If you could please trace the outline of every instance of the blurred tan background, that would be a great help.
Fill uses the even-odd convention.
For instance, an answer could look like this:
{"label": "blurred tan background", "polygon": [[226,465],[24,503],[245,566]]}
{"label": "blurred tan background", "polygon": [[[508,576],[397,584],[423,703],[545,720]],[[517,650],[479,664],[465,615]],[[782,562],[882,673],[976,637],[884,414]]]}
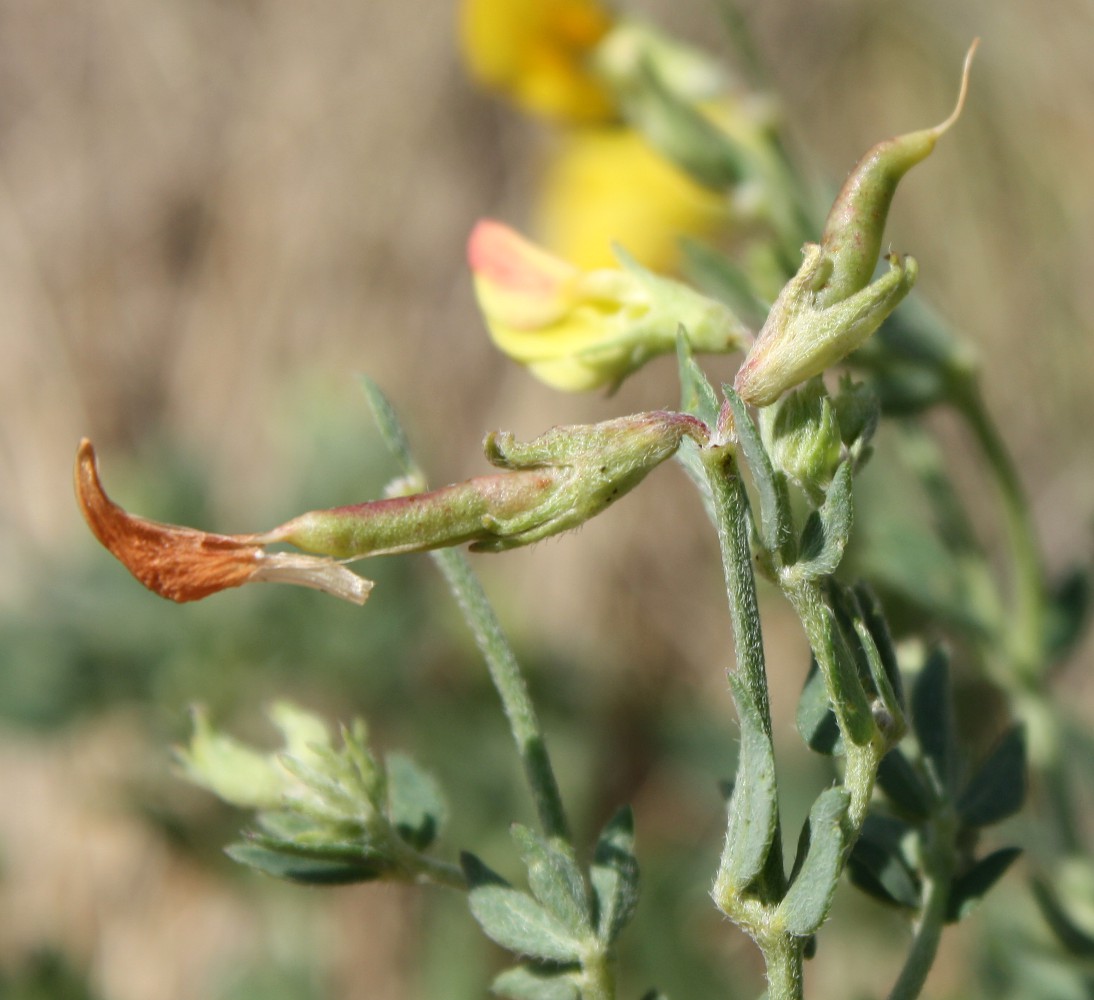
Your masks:
{"label": "blurred tan background", "polygon": [[[616,397],[559,397],[493,353],[474,309],[462,248],[474,219],[493,214],[520,226],[530,215],[543,132],[466,83],[455,51],[453,2],[242,0],[10,0],[0,5],[0,558],[0,595],[8,620],[49,614],[69,566],[103,559],[73,504],[69,468],[81,434],[97,442],[106,485],[120,502],[151,517],[168,517],[171,502],[156,485],[163,448],[182,455],[208,482],[207,529],[257,531],[296,513],[303,467],[313,506],[360,501],[369,456],[378,454],[353,372],[369,372],[393,398],[437,483],[482,471],[481,433],[499,426],[530,437],[551,426],[675,403],[671,362],[640,373]],[[1088,0],[767,2],[744,5],[778,91],[789,131],[819,177],[839,179],[863,149],[882,136],[935,122],[950,110],[963,51],[974,34],[983,36],[965,118],[901,189],[889,228],[894,246],[919,257],[922,291],[979,346],[989,398],[1017,456],[1054,566],[1087,547],[1094,500],[1094,280],[1094,5]],[[125,713],[42,734],[16,725],[0,737],[0,957],[10,961],[47,939],[86,962],[99,995],[116,1000],[209,997],[210,976],[281,941],[291,953],[306,926],[334,956],[333,997],[417,996],[403,967],[399,928],[416,920],[410,896],[386,888],[337,893],[333,911],[308,895],[308,917],[254,911],[238,893],[177,860],[138,823],[99,809],[102,789],[123,780],[148,749]],[[728,707],[722,675],[706,666],[727,656],[717,574],[700,509],[677,470],[664,469],[616,511],[573,536],[501,559],[477,560],[520,642],[546,644],[608,673],[652,677]],[[717,48],[723,37],[711,3],[642,3],[664,27]],[[314,929],[362,924],[375,912],[366,941]],[[177,712],[204,693],[178,690]],[[793,633],[768,639],[799,654]],[[778,709],[792,713],[795,678]],[[362,627],[387,612],[369,603]],[[1080,672],[1067,682],[1090,693]]]}

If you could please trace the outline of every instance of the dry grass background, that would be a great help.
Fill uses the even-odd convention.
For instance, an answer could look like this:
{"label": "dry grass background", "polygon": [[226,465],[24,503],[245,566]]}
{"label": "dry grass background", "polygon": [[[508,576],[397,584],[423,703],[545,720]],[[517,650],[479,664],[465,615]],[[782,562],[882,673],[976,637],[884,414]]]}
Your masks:
{"label": "dry grass background", "polygon": [[[293,477],[294,413],[317,402],[347,434],[366,426],[352,372],[368,371],[395,399],[438,482],[482,470],[477,444],[484,429],[503,426],[527,437],[555,425],[673,403],[671,366],[643,371],[614,398],[559,398],[493,354],[475,314],[462,248],[473,220],[492,213],[519,224],[528,214],[542,135],[469,87],[458,67],[451,0],[325,0],[10,0],[0,5],[0,517],[0,599],[12,613],[41,597],[39,567],[98,554],[72,503],[69,467],[80,434],[99,445],[107,484],[136,482],[128,458],[166,440],[197,456],[214,484],[212,528],[256,530],[296,512],[277,507],[279,484]],[[990,399],[1018,456],[1053,563],[1075,555],[1094,507],[1094,335],[1094,196],[1094,7],[1086,0],[898,4],[873,0],[751,3],[757,42],[781,94],[790,131],[821,175],[837,177],[877,137],[939,120],[951,104],[962,53],[972,35],[984,36],[966,119],[900,193],[890,231],[897,247],[917,254],[925,292],[980,346]],[[201,998],[210,974],[254,946],[256,917],[234,893],[163,857],[137,825],[103,817],[104,788],[124,777],[130,728],[122,717],[55,739],[11,733],[0,742],[0,799],[19,804],[0,819],[6,874],[0,889],[0,953],[10,955],[48,936],[88,959],[103,995],[114,1000]],[[686,683],[723,699],[723,682],[701,666],[723,656],[724,622],[693,610],[693,590],[719,594],[705,529],[677,474],[664,470],[616,512],[574,537],[483,565],[520,635],[558,641],[616,671],[669,662]],[[341,986],[337,997],[407,997],[396,931],[409,917],[404,896],[370,892],[374,948],[338,945],[344,969],[369,969],[368,986]],[[644,9],[692,39],[721,38],[710,5],[648,2]],[[336,907],[361,906],[338,893]]]}

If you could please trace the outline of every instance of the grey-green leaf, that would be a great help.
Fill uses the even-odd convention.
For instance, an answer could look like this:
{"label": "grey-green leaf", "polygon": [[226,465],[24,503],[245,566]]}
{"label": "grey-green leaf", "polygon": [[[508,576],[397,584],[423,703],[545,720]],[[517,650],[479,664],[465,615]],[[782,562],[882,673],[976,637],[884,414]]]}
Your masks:
{"label": "grey-green leaf", "polygon": [[962,821],[969,827],[982,827],[998,823],[1019,811],[1024,801],[1026,790],[1026,742],[1022,727],[1014,726],[1004,734],[962,792],[957,805]]}
{"label": "grey-green leaf", "polygon": [[590,877],[597,906],[597,934],[602,943],[609,944],[617,938],[620,932],[633,916],[639,898],[639,867],[634,852],[634,825],[633,814],[629,806],[619,810],[602,831],[596,846],[590,872]]}
{"label": "grey-green leaf", "polygon": [[514,823],[511,833],[527,869],[529,885],[535,898],[555,917],[578,936],[591,931],[592,920],[586,886],[581,872],[575,860],[566,850],[549,842],[525,826]]}
{"label": "grey-green leaf", "polygon": [[876,648],[890,688],[902,710],[906,704],[902,678],[891,634],[880,602],[873,590],[865,582],[858,582],[853,589],[861,612],[862,620],[868,630]]}
{"label": "grey-green leaf", "polygon": [[850,537],[853,521],[852,469],[850,461],[844,461],[838,469],[828,490],[823,505],[808,518],[801,540],[799,558],[794,568],[795,572],[808,579],[831,575],[838,567]]}
{"label": "grey-green leaf", "polygon": [[1045,643],[1047,656],[1051,662],[1065,658],[1071,653],[1085,634],[1094,606],[1094,569],[1083,566],[1073,569],[1053,585],[1048,603]]}
{"label": "grey-green leaf", "polygon": [[947,911],[947,921],[954,922],[962,920],[973,911],[985,895],[1003,875],[1022,852],[1020,848],[1011,847],[998,850],[978,861],[966,872],[952,882]]}
{"label": "grey-green leaf", "polygon": [[809,818],[808,848],[800,869],[776,911],[775,923],[794,936],[804,937],[816,932],[827,916],[841,872],[848,841],[844,823],[850,800],[849,794],[842,788],[831,788],[822,793],[812,807]]}
{"label": "grey-green leaf", "polygon": [[469,903],[472,914],[489,938],[517,954],[547,961],[570,963],[580,962],[582,943],[569,929],[528,894],[513,888],[472,854],[465,852],[460,859],[469,887]]}
{"label": "grey-green leaf", "polygon": [[758,707],[754,705],[749,689],[736,674],[730,674],[729,679],[741,726],[741,741],[735,781],[728,808],[729,814],[726,839],[720,866],[719,881],[724,881],[736,892],[743,891],[760,874],[772,845],[778,819],[775,764],[771,740]]}
{"label": "grey-green leaf", "polygon": [[332,856],[336,852],[319,849],[311,851],[301,848],[274,849],[257,842],[238,842],[227,847],[226,852],[233,860],[276,878],[306,885],[340,885],[370,881],[382,878],[386,867],[383,860],[363,854],[355,857],[348,851],[340,856]]}
{"label": "grey-green leaf", "polygon": [[917,820],[922,820],[928,817],[933,807],[933,799],[931,790],[925,786],[923,780],[904,754],[899,748],[894,747],[882,759],[877,774],[877,784],[901,814]]}
{"label": "grey-green leaf", "polygon": [[920,747],[942,786],[940,790],[952,792],[956,768],[956,745],[953,727],[949,664],[948,656],[943,650],[936,648],[929,655],[915,683],[912,701],[913,725]]}
{"label": "grey-green leaf", "polygon": [[904,855],[901,842],[910,828],[906,823],[874,814],[868,815],[859,838],[853,846],[847,866],[851,880],[859,889],[884,902],[914,910],[919,908],[921,895],[918,882]]}
{"label": "grey-green leaf", "polygon": [[511,1000],[580,1000],[580,990],[573,980],[573,974],[571,970],[539,969],[526,965],[519,965],[505,971],[496,977],[491,987],[493,993]]}
{"label": "grey-green leaf", "polygon": [[843,745],[836,718],[830,704],[823,676],[819,670],[815,658],[811,658],[810,668],[797,706],[796,723],[799,733],[813,751],[827,755],[836,755],[843,753]]}
{"label": "grey-green leaf", "polygon": [[684,256],[686,277],[701,291],[725,303],[746,322],[758,327],[762,322],[770,306],[770,302],[762,302],[755,291],[748,272],[723,253],[699,241],[684,236],[680,241]]}
{"label": "grey-green leaf", "polygon": [[733,413],[737,436],[746,459],[757,491],[760,509],[760,540],[768,552],[787,558],[789,554],[787,550],[791,539],[791,520],[785,478],[774,469],[757,428],[744,402],[731,386],[723,384],[723,390]]}
{"label": "grey-green leaf", "polygon": [[446,818],[446,806],[443,795],[436,781],[408,757],[397,752],[386,755],[385,766],[387,781],[387,816],[401,838],[419,851],[424,850],[434,841]]}
{"label": "grey-green leaf", "polygon": [[366,375],[359,375],[359,380],[376,423],[386,446],[398,463],[403,474],[415,478],[423,478],[421,470],[414,458],[404,430],[390,402],[374,381]]}
{"label": "grey-green leaf", "polygon": [[709,427],[713,427],[717,422],[720,407],[714,390],[695,360],[685,330],[681,327],[677,336],[677,359],[681,390],[681,410],[697,417],[706,423]]}

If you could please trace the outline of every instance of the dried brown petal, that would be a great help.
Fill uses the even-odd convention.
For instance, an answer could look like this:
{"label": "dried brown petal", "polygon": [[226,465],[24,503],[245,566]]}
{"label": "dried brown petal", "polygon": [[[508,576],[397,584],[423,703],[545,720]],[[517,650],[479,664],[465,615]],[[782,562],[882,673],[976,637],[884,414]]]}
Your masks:
{"label": "dried brown petal", "polygon": [[88,525],[101,543],[145,586],[161,596],[180,603],[200,599],[223,589],[241,586],[255,576],[264,555],[261,547],[245,538],[214,534],[190,528],[161,523],[129,514],[111,500],[105,493],[99,478],[93,446],[88,439],[82,439],[77,453],[74,473],[77,499]]}

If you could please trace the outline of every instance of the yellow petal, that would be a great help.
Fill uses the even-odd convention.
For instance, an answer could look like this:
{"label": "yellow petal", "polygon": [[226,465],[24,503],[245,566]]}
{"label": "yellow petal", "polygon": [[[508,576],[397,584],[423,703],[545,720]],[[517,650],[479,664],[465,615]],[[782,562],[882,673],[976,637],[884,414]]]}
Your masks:
{"label": "yellow petal", "polygon": [[461,12],[461,48],[470,73],[481,85],[500,92],[529,112],[569,121],[595,121],[615,118],[614,101],[586,66],[588,54],[613,24],[609,13],[593,0],[465,0]]}

